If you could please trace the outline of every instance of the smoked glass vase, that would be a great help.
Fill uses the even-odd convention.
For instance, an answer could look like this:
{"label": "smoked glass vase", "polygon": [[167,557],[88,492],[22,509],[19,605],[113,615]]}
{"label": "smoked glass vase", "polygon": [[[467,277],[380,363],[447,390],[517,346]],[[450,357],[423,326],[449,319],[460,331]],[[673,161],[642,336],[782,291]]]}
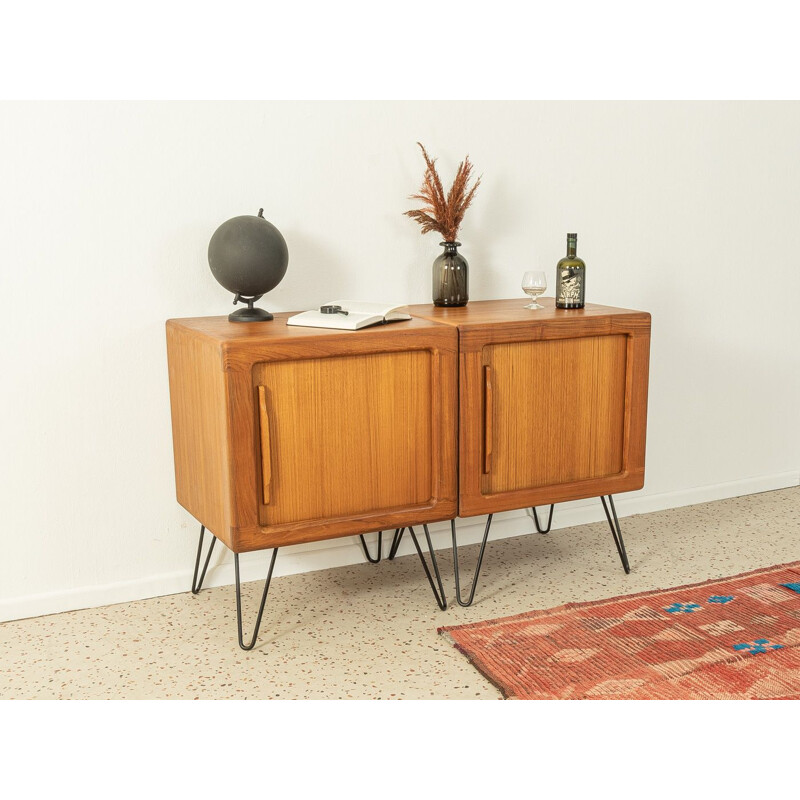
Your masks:
{"label": "smoked glass vase", "polygon": [[456,251],[461,242],[440,242],[445,249],[434,261],[432,269],[432,288],[433,302],[435,306],[457,307],[466,305],[468,301],[468,261]]}

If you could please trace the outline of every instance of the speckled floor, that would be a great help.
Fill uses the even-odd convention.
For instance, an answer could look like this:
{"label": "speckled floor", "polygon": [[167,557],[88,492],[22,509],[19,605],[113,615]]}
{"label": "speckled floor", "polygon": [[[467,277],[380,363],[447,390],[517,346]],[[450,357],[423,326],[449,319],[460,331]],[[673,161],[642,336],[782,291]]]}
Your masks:
{"label": "speckled floor", "polygon": [[[633,571],[625,576],[605,522],[489,542],[475,602],[469,609],[455,605],[451,553],[436,551],[451,607],[439,612],[416,554],[381,562],[276,578],[271,588],[258,645],[251,653],[240,650],[236,643],[235,598],[232,586],[203,590],[197,597],[187,593],[0,624],[0,698],[83,699],[500,699],[500,693],[436,632],[438,626],[477,621],[575,601],[585,601],[733,575],[751,569],[800,560],[800,487],[624,518],[620,520]],[[250,582],[243,591],[247,619],[254,617],[263,584]],[[479,548],[476,544],[459,550],[462,569],[470,576]]]}

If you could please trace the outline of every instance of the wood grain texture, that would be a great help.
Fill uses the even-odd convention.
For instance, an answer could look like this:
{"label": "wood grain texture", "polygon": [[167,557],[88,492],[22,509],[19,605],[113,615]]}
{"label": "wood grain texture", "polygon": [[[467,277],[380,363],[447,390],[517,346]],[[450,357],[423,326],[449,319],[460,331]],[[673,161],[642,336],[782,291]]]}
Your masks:
{"label": "wood grain texture", "polygon": [[644,313],[627,309],[587,303],[584,309],[556,309],[553,297],[540,297],[536,299],[544,308],[537,310],[524,308],[529,299],[523,296],[517,299],[474,301],[463,307],[439,307],[429,304],[409,305],[409,313],[415,317],[453,326],[463,331],[476,327],[485,330],[486,326],[501,327],[520,325],[564,323],[572,325],[578,322],[585,324],[622,315],[640,315]]}
{"label": "wood grain texture", "polygon": [[196,369],[216,371],[223,445],[210,457],[227,480],[227,507],[215,497],[195,498],[188,510],[201,520],[212,505],[229,534],[222,539],[235,553],[451,518],[457,514],[457,332],[420,319],[352,332],[286,327],[284,313],[273,322],[238,325],[221,318],[173,320],[170,324],[217,355],[215,363],[206,361]]}
{"label": "wood grain texture", "polygon": [[626,336],[614,335],[492,345],[484,349],[484,357],[491,365],[491,372],[495,377],[495,407],[486,409],[487,429],[494,432],[492,468],[481,486],[485,495],[561,484],[616,475],[622,471],[623,426],[626,379]]}
{"label": "wood grain texture", "polygon": [[166,328],[174,459],[177,501],[228,545],[231,541],[229,528],[230,504],[227,447],[227,424],[224,380],[220,350],[213,342],[196,335],[170,320]]}
{"label": "wood grain texture", "polygon": [[177,493],[179,502],[236,553],[371,531],[639,489],[644,479],[650,314],[594,305],[575,311],[556,310],[545,297],[545,311],[526,310],[522,299],[474,302],[461,309],[412,306],[413,320],[352,332],[286,326],[287,314],[278,314],[272,323],[235,324],[222,317],[168,321],[167,332]]}
{"label": "wood grain texture", "polygon": [[286,324],[287,319],[298,312],[276,312],[273,321],[248,323],[231,323],[226,316],[184,318],[172,321],[194,335],[213,341],[224,348],[231,347],[241,352],[247,352],[254,348],[282,343],[295,345],[298,352],[305,352],[307,348],[313,348],[316,342],[339,339],[347,350],[348,345],[384,337],[388,332],[390,338],[432,330],[434,326],[422,319],[395,322],[363,329],[358,331],[292,326]]}
{"label": "wood grain texture", "polygon": [[[462,309],[438,309],[432,306],[412,307],[412,311],[459,329],[460,396],[459,451],[459,515],[469,516],[638,489],[643,486],[644,474],[650,315],[643,312],[591,305],[580,311],[559,311],[545,298],[550,307],[541,312],[521,308],[516,301],[477,301]],[[491,368],[490,408],[487,409],[486,366]],[[575,415],[575,427],[567,426],[564,408]],[[487,430],[491,451],[487,453]]]}
{"label": "wood grain texture", "polygon": [[436,423],[431,414],[432,378],[432,354],[424,349],[415,351],[263,363],[255,366],[252,378],[260,393],[269,392],[269,410],[261,419],[263,441],[265,420],[273,428],[267,437],[271,442],[272,502],[261,510],[261,523],[267,525],[345,517],[369,512],[382,513],[431,503],[432,497],[432,430]]}

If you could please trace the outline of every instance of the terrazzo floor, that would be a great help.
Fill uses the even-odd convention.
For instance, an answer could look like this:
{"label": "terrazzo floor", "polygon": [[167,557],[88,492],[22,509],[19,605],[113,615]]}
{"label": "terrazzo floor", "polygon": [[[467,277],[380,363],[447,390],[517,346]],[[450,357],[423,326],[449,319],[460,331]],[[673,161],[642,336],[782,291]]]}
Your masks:
{"label": "terrazzo floor", "polygon": [[[737,498],[620,519],[633,572],[625,576],[605,522],[489,542],[474,605],[466,609],[455,604],[451,553],[442,549],[437,555],[450,606],[444,613],[437,608],[417,555],[273,579],[259,641],[253,651],[243,652],[236,643],[235,591],[229,586],[102,607],[0,624],[0,699],[500,699],[500,693],[437,633],[437,627],[478,621],[576,601],[584,601],[718,578],[766,566],[800,560],[800,487]],[[247,583],[243,588],[246,621],[254,617],[263,583]],[[469,577],[477,557],[477,544],[459,549],[461,567]]]}

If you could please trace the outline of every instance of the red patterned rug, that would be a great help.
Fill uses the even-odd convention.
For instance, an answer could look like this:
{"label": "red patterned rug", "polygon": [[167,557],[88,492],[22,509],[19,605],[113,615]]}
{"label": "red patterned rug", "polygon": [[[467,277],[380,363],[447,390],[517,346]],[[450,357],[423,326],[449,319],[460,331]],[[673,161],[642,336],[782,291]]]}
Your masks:
{"label": "red patterned rug", "polygon": [[576,603],[473,624],[439,628],[439,633],[449,638],[479,671],[511,699],[800,699],[800,562],[763,569],[720,580],[584,603]]}

